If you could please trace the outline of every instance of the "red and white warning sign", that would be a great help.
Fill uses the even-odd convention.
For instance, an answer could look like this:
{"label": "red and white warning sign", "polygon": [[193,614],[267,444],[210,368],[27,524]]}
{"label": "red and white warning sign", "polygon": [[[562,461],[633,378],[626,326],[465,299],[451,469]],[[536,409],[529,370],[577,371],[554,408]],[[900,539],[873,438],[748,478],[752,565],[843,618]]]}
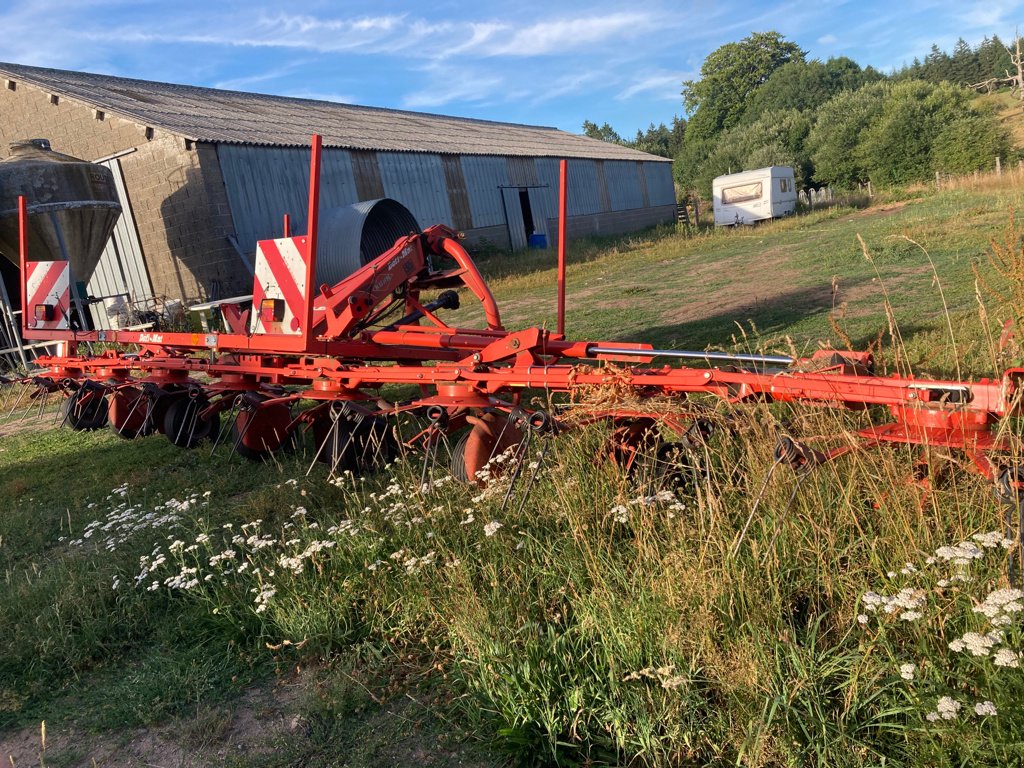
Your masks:
{"label": "red and white warning sign", "polygon": [[305,315],[304,297],[306,290],[306,236],[258,241],[253,290],[253,304],[250,330],[252,334],[271,334],[302,335],[301,323]]}
{"label": "red and white warning sign", "polygon": [[49,261],[25,262],[25,272],[27,306],[23,307],[26,327],[37,330],[68,330],[70,311],[70,269],[69,262],[63,260]]}

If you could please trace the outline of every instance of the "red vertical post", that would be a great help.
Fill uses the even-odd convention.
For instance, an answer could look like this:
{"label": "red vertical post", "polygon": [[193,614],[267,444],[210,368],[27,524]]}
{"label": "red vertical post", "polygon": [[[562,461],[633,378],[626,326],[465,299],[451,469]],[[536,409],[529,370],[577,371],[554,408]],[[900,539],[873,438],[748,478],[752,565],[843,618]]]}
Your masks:
{"label": "red vertical post", "polygon": [[27,330],[27,319],[28,309],[26,305],[27,301],[27,290],[26,285],[28,277],[26,271],[28,242],[27,204],[26,198],[22,195],[18,196],[19,247],[21,294],[21,331]]}
{"label": "red vertical post", "polygon": [[285,213],[283,217],[283,238],[290,238],[290,218],[289,214]]}
{"label": "red vertical post", "polygon": [[557,331],[559,335],[565,336],[565,283],[567,235],[566,230],[567,208],[567,160],[563,159],[560,163],[559,186],[559,232],[558,255],[558,275],[557,280],[558,284],[557,307]]}
{"label": "red vertical post", "polygon": [[313,308],[315,292],[316,258],[319,207],[320,175],[322,140],[320,134],[314,134],[312,138],[310,172],[310,182],[307,237],[305,314],[302,335],[304,348],[308,350],[312,332]]}

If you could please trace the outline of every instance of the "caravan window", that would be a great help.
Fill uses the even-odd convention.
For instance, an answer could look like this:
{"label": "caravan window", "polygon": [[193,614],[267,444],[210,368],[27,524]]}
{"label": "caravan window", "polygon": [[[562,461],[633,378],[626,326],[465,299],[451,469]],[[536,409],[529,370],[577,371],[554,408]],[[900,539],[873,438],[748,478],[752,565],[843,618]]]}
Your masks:
{"label": "caravan window", "polygon": [[780,192],[786,192],[790,191],[789,185],[791,181],[785,178],[780,178]]}
{"label": "caravan window", "polygon": [[762,182],[747,184],[730,187],[722,190],[722,200],[723,204],[730,204],[759,199],[762,197]]}

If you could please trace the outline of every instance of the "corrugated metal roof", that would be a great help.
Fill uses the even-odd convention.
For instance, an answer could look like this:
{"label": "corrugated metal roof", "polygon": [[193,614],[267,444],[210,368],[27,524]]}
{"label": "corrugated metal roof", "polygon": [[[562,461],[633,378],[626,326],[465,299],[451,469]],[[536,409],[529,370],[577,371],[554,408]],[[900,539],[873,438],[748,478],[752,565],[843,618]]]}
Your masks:
{"label": "corrugated metal roof", "polygon": [[259,145],[308,146],[311,133],[321,133],[325,146],[351,149],[467,155],[523,156],[668,161],[639,151],[550,128],[446,116],[154,82],[94,74],[0,63],[0,75],[34,85],[54,94],[81,101],[93,107],[197,141]]}

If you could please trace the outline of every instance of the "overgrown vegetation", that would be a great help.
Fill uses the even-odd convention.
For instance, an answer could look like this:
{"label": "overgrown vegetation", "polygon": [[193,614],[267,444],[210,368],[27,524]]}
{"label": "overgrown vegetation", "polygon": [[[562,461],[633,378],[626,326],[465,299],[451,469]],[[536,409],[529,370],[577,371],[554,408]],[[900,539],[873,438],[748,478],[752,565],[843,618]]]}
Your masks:
{"label": "overgrown vegetation", "polygon": [[[365,714],[387,712],[411,695],[433,716],[426,753],[444,752],[435,731],[487,745],[477,764],[833,766],[1009,765],[1024,760],[1019,659],[1024,595],[1009,589],[1004,512],[985,481],[965,471],[966,458],[938,448],[923,455],[935,481],[930,489],[906,481],[919,455],[909,448],[858,452],[801,477],[774,463],[772,450],[780,434],[840,436],[886,414],[843,414],[790,407],[688,402],[719,428],[668,480],[652,460],[631,476],[602,459],[607,431],[591,426],[553,441],[526,501],[519,483],[505,503],[506,480],[482,488],[462,486],[411,458],[365,479],[345,474],[329,482],[319,465],[307,479],[310,449],[257,466],[221,451],[182,451],[155,437],[127,443],[109,433],[25,432],[4,437],[0,450],[0,492],[9,500],[0,521],[0,721],[7,730],[28,725],[102,730],[166,721],[230,700],[254,683],[302,666],[314,680],[302,730],[275,736],[271,750],[232,765],[375,764],[358,746]],[[684,239],[670,233],[576,246],[569,275],[571,334],[703,346],[736,335],[738,347],[813,350],[815,340],[864,345],[886,330],[886,292],[901,332],[898,341],[882,333],[879,366],[935,373],[989,373],[996,364],[998,327],[1013,313],[1023,259],[1019,228],[1007,227],[1007,210],[1022,203],[1018,189],[957,191],[879,211],[833,210],[749,230]],[[552,270],[537,258],[527,269],[506,270],[492,284],[514,324],[551,312]],[[736,293],[737,264],[786,276],[786,296],[749,295],[717,317],[701,302]],[[979,318],[973,270],[983,277],[984,316]],[[394,762],[427,762],[423,754],[408,752]]]}
{"label": "overgrown vegetation", "polygon": [[806,51],[776,32],[759,32],[714,50],[704,61],[698,78],[682,83],[682,97],[688,120],[673,118],[671,130],[662,123],[625,142],[607,123],[600,127],[588,120],[583,126],[585,134],[675,159],[674,172],[680,188],[709,199],[714,176],[770,165],[793,166],[799,187],[835,186],[846,190],[869,181],[877,187],[925,181],[936,174],[958,174],[993,168],[998,156],[1004,164],[1020,159],[1019,145],[987,101],[966,87],[1013,70],[1010,51],[996,36],[972,48],[962,39],[951,56],[934,46],[926,59],[887,76],[844,57],[808,61]]}

